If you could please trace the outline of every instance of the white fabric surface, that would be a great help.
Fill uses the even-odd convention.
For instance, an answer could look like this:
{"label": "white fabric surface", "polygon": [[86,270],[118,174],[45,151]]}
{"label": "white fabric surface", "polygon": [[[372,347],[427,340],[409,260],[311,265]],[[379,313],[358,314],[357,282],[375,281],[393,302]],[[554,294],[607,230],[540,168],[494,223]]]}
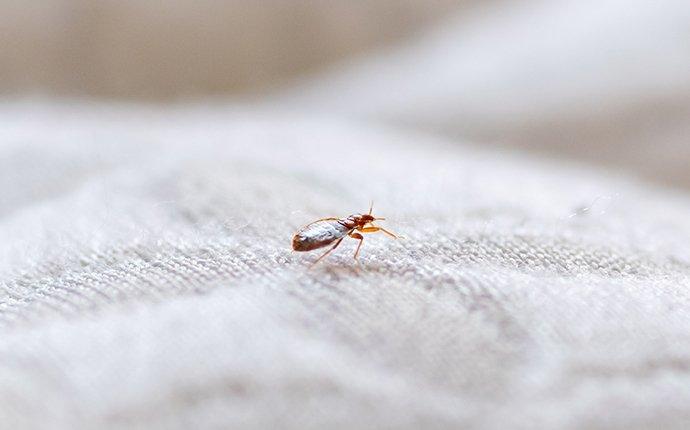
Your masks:
{"label": "white fabric surface", "polygon": [[[0,186],[3,192],[0,210],[0,422],[3,428],[287,428],[438,428],[685,429],[690,422],[690,202],[689,198],[581,166],[560,164],[502,152],[486,152],[422,135],[323,117],[221,107],[188,107],[162,111],[125,105],[4,103],[0,109]],[[371,198],[375,200],[375,215],[388,217],[383,225],[407,238],[395,241],[379,234],[366,236],[359,268],[352,261],[355,241],[347,241],[321,265],[305,271],[317,254],[291,253],[289,240],[297,228],[317,218],[365,211]]]}

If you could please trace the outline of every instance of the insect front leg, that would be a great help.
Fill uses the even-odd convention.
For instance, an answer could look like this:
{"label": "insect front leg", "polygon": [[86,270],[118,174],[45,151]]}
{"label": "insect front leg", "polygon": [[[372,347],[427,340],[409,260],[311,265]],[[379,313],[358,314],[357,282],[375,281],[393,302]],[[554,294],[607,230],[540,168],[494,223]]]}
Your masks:
{"label": "insect front leg", "polygon": [[366,227],[358,228],[358,231],[365,233],[371,233],[381,231],[390,236],[397,239],[399,237],[397,236],[391,232],[381,227],[373,226],[370,227]]}
{"label": "insect front leg", "polygon": [[359,240],[359,243],[356,249],[356,251],[354,255],[354,259],[357,260],[358,256],[358,254],[362,245],[364,237],[360,234],[355,232],[352,232],[348,234],[351,238]]}

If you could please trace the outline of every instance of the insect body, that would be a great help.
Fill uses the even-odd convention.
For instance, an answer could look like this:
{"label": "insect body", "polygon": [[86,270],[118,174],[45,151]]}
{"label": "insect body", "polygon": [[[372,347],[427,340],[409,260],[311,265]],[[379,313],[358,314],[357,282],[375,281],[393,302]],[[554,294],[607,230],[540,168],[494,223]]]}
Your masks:
{"label": "insect body", "polygon": [[305,226],[298,231],[293,238],[292,243],[293,250],[298,251],[310,251],[328,246],[334,244],[312,264],[315,264],[322,259],[337,247],[342,241],[347,236],[360,241],[355,252],[354,257],[356,260],[363,241],[363,236],[359,233],[372,233],[380,231],[396,239],[397,236],[381,227],[373,225],[373,221],[382,220],[386,218],[377,218],[371,215],[373,203],[368,214],[355,214],[351,215],[346,218],[324,218],[311,223]]}

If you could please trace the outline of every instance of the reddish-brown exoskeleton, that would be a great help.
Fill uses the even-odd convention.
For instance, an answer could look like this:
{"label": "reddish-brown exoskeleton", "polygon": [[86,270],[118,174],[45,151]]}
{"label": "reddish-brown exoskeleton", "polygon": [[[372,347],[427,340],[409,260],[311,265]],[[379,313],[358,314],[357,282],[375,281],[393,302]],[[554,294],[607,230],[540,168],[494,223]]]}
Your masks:
{"label": "reddish-brown exoskeleton", "polygon": [[297,232],[293,238],[292,243],[293,250],[298,251],[310,251],[324,247],[334,243],[331,247],[312,264],[317,263],[335,249],[336,249],[343,239],[347,236],[360,241],[354,255],[356,261],[363,242],[363,236],[359,233],[372,233],[380,231],[394,238],[398,238],[395,234],[381,227],[374,225],[373,222],[377,220],[383,220],[386,218],[377,218],[372,215],[373,201],[367,214],[354,214],[344,218],[324,218],[313,222],[303,227]]}

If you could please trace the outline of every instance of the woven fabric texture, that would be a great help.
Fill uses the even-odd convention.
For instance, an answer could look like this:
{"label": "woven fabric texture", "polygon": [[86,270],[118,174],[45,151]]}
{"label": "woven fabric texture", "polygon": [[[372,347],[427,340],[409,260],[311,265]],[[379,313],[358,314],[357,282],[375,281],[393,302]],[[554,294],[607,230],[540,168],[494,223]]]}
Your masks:
{"label": "woven fabric texture", "polygon": [[[605,429],[688,428],[690,416],[690,201],[686,197],[583,167],[476,149],[421,135],[330,119],[219,107],[156,110],[76,104],[66,107],[5,104],[0,115],[4,119],[0,164],[0,183],[4,194],[0,208],[0,422],[3,428],[143,428],[332,428],[518,428]],[[366,211],[371,198],[382,225],[406,237],[397,241],[380,234],[366,235],[359,266],[351,259],[357,241],[347,240],[319,266],[306,270],[319,253],[293,253],[289,247],[293,231],[314,219]]]}

